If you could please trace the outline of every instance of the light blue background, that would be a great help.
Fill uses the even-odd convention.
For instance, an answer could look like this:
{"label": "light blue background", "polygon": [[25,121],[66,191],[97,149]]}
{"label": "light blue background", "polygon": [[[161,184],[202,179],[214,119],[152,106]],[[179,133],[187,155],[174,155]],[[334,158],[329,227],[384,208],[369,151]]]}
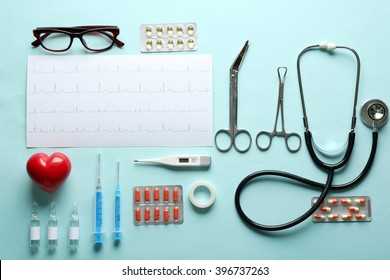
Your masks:
{"label": "light blue background", "polygon": [[[388,53],[390,4],[386,0],[376,1],[312,1],[306,0],[284,1],[227,0],[209,1],[99,1],[83,0],[53,1],[1,0],[0,5],[1,42],[0,47],[0,165],[0,196],[2,212],[0,216],[0,259],[390,259],[390,196],[388,164],[389,152],[389,128],[381,129],[376,160],[369,175],[360,185],[344,194],[371,196],[373,220],[369,223],[314,224],[309,220],[292,229],[277,233],[258,233],[250,229],[239,219],[234,206],[235,189],[243,177],[254,171],[264,169],[279,169],[324,182],[326,176],[314,166],[304,145],[297,154],[288,153],[282,139],[275,139],[269,152],[261,152],[253,145],[248,153],[240,154],[233,150],[227,153],[220,153],[213,147],[180,147],[27,149],[25,128],[26,72],[28,55],[48,55],[40,48],[31,48],[32,29],[41,26],[63,26],[111,24],[120,26],[120,39],[126,43],[123,49],[113,47],[106,55],[139,55],[139,26],[144,23],[197,22],[199,31],[199,48],[197,54],[213,54],[214,130],[228,127],[228,113],[229,67],[246,40],[250,40],[250,46],[239,75],[239,110],[238,125],[249,130],[254,138],[258,131],[272,129],[275,115],[278,84],[276,68],[280,66],[288,67],[285,91],[285,108],[286,130],[297,132],[304,136],[296,70],[296,57],[304,47],[325,40],[353,47],[361,55],[362,67],[358,109],[367,99],[380,98],[389,104],[388,87],[390,57]],[[351,54],[330,56],[321,52],[315,52],[304,58],[304,78],[310,124],[317,141],[324,146],[345,141],[350,121],[355,69],[355,63]],[[318,195],[317,191],[304,188],[281,181],[266,180],[255,184],[243,193],[244,209],[256,220],[266,223],[282,223],[299,215],[309,207],[311,197]],[[131,186],[179,184],[184,186],[185,222],[179,226],[133,226]],[[33,186],[25,171],[26,160],[35,152],[45,152],[50,154],[56,151],[65,152],[73,163],[72,172],[65,185],[55,194],[47,194]],[[213,163],[209,170],[183,171],[132,164],[133,159],[182,154],[211,154]],[[93,244],[93,202],[95,187],[95,161],[97,152],[102,153],[102,179],[104,194],[105,243],[100,251],[95,251]],[[339,183],[352,179],[363,168],[369,153],[371,142],[371,131],[358,120],[355,150],[348,166],[334,180]],[[210,181],[217,189],[217,201],[207,213],[195,211],[188,200],[188,191],[191,185],[198,180]],[[122,242],[115,248],[112,238],[115,165],[117,160],[121,160],[122,212]],[[39,202],[42,228],[41,246],[37,254],[30,253],[28,235],[32,201]],[[48,253],[46,246],[46,230],[49,204],[56,201],[59,223],[59,244],[55,253]],[[67,247],[69,215],[73,201],[79,204],[81,234],[79,251],[72,254]],[[68,55],[87,54],[76,40]]]}

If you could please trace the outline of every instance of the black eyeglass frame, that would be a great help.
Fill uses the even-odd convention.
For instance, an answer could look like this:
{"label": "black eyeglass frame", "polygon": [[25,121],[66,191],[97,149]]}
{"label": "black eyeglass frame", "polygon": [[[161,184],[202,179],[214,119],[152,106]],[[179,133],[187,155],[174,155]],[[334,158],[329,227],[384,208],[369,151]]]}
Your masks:
{"label": "black eyeglass frame", "polygon": [[[115,44],[119,47],[123,47],[125,44],[116,37],[119,35],[119,27],[115,26],[78,26],[74,27],[39,27],[33,30],[33,34],[36,40],[31,43],[32,46],[37,47],[40,45],[45,49],[52,52],[64,52],[70,49],[72,45],[74,38],[79,38],[82,44],[87,50],[96,52],[108,50]],[[99,32],[111,39],[112,43],[108,47],[101,49],[96,49],[90,48],[84,40],[83,35],[87,34],[93,32]],[[44,45],[43,40],[47,38],[51,33],[60,33],[68,35],[70,38],[70,42],[68,47],[60,50],[56,50],[48,48]],[[45,33],[44,36],[40,34]]]}

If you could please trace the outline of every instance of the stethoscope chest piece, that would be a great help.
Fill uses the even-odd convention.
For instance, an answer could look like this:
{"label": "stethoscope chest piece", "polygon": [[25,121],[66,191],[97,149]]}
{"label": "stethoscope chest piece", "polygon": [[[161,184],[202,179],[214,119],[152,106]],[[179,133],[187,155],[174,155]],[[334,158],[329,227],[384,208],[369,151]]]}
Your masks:
{"label": "stethoscope chest piece", "polygon": [[386,124],[388,120],[388,108],[386,104],[382,101],[378,99],[373,99],[364,103],[361,109],[360,113],[363,123],[369,127],[374,128],[379,128]]}

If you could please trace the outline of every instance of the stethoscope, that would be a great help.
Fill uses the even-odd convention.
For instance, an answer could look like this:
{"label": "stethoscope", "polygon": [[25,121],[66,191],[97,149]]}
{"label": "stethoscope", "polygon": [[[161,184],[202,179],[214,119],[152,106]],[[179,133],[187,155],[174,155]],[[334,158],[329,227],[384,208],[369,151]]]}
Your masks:
{"label": "stethoscope", "polygon": [[[361,181],[367,174],[373,162],[377,148],[378,136],[378,128],[386,124],[388,117],[388,109],[385,103],[380,100],[376,99],[368,101],[362,106],[361,113],[362,121],[368,126],[372,128],[372,145],[369,157],[365,166],[359,175],[350,182],[338,185],[332,185],[335,172],[345,166],[350,158],[354,146],[355,134],[354,130],[356,125],[356,110],[358,95],[360,76],[360,59],[358,53],[353,49],[349,47],[336,45],[332,43],[322,42],[320,44],[309,46],[302,50],[297,59],[297,65],[298,79],[301,99],[303,112],[303,121],[305,130],[304,135],[306,145],[310,155],[316,166],[327,172],[327,178],[325,183],[321,183],[282,171],[272,170],[265,170],[254,172],[243,179],[238,186],[235,195],[235,205],[238,213],[244,222],[256,229],[268,231],[275,231],[287,229],[299,224],[311,216],[317,209],[330,191],[336,191],[344,190],[351,187]],[[351,129],[348,135],[347,147],[341,160],[336,163],[327,163],[321,160],[316,154],[312,135],[309,126],[304,97],[301,74],[301,58],[307,52],[316,49],[320,49],[328,51],[333,51],[336,49],[344,49],[352,52],[356,59],[357,67]],[[273,176],[286,178],[295,181],[299,182],[308,186],[322,190],[317,200],[307,211],[297,218],[287,223],[276,225],[265,225],[254,221],[245,214],[241,206],[240,197],[242,191],[252,180],[265,176]]]}

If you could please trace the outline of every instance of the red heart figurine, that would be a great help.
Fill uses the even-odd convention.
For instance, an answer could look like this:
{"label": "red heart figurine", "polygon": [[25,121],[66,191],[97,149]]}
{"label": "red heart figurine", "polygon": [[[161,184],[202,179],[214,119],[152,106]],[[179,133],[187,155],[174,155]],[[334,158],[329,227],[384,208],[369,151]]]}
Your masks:
{"label": "red heart figurine", "polygon": [[68,176],[71,170],[71,163],[68,157],[61,153],[57,152],[49,156],[44,153],[37,153],[31,156],[26,164],[26,168],[29,175],[32,180],[42,189],[47,192],[52,193],[56,191],[62,184]]}

